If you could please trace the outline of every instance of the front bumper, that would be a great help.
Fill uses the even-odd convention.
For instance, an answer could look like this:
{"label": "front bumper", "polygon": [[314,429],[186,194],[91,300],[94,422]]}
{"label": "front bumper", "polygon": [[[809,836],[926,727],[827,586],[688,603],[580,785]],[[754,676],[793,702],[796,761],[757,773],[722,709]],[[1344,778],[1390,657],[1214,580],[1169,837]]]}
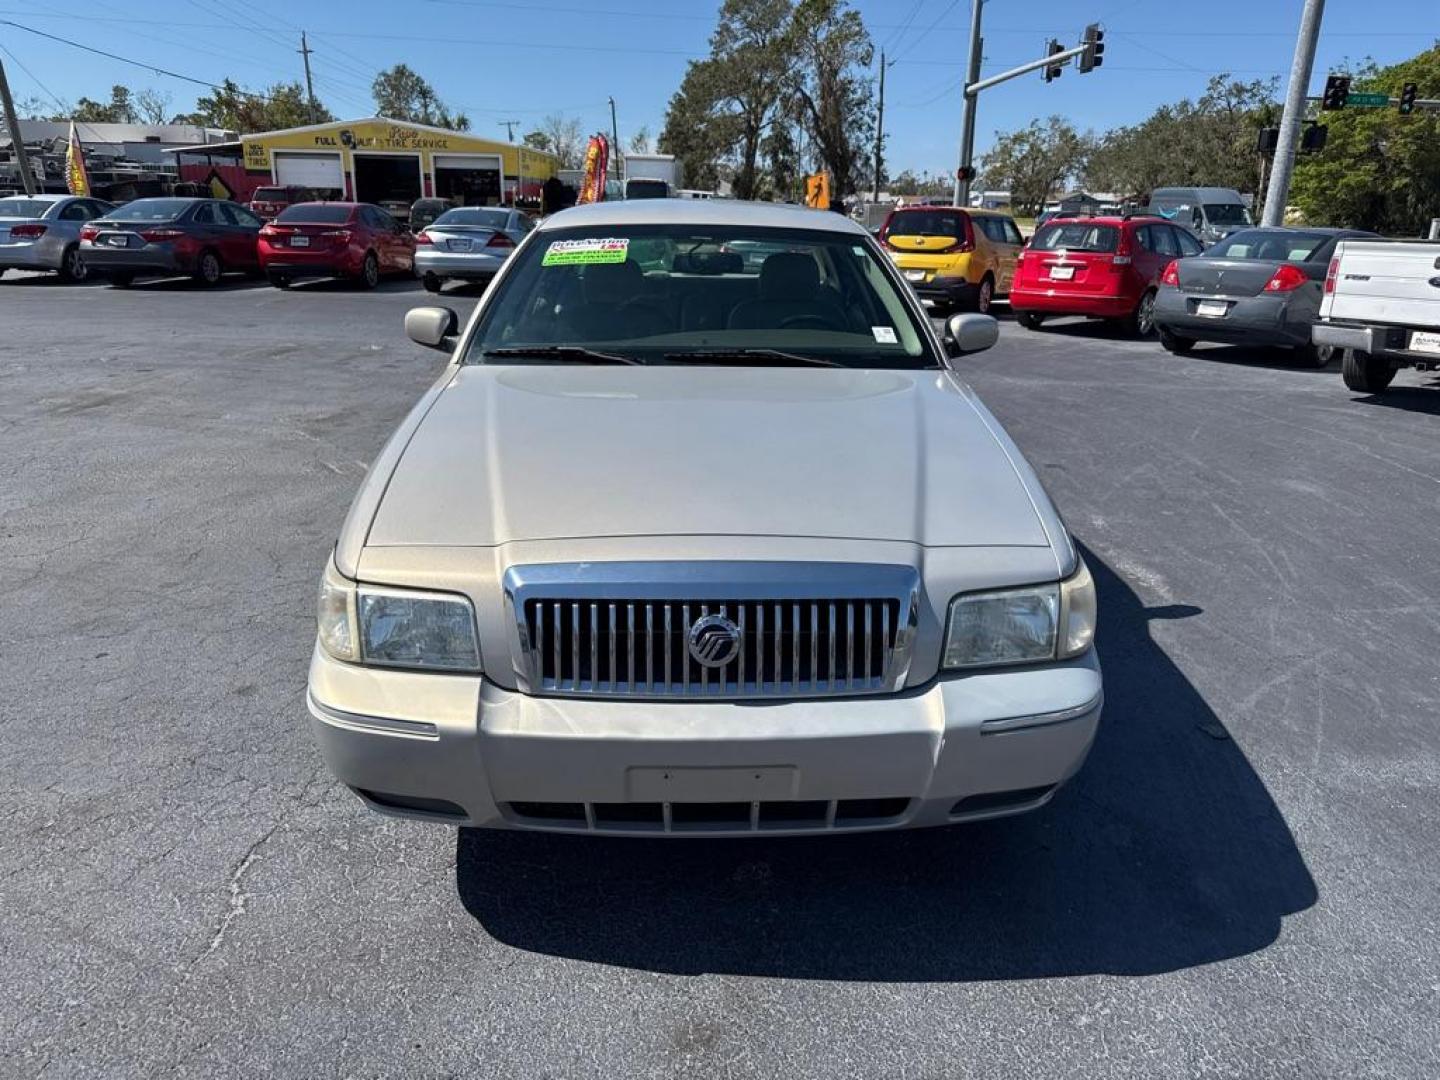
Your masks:
{"label": "front bumper", "polygon": [[441,278],[448,278],[472,280],[486,280],[496,275],[505,264],[506,256],[478,253],[461,253],[436,251],[430,248],[417,248],[414,258],[415,273],[420,277],[428,273]]}
{"label": "front bumper", "polygon": [[[1293,293],[1285,293],[1243,297],[1198,295],[1173,287],[1164,287],[1157,292],[1154,314],[1155,324],[1180,336],[1198,340],[1250,345],[1304,346],[1311,341],[1311,331],[1316,313],[1316,305]],[[1198,301],[1216,300],[1228,303],[1224,316],[1207,316],[1195,314]]]}
{"label": "front bumper", "polygon": [[929,826],[998,816],[1039,807],[1082,765],[1095,734],[1102,703],[1100,668],[1093,651],[1070,662],[947,677],[899,695],[776,702],[586,700],[526,696],[479,678],[376,670],[337,662],[316,648],[311,663],[308,700],[312,732],[331,771],[376,810],[472,826],[647,835],[769,835]]}

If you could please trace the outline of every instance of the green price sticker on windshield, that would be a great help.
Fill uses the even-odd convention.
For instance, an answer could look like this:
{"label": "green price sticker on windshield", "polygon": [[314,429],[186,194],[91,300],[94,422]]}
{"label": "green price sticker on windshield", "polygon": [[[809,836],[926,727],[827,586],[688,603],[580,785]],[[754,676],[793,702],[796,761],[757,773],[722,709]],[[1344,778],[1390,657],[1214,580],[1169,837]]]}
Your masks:
{"label": "green price sticker on windshield", "polygon": [[629,238],[597,238],[589,239],[555,241],[550,244],[542,260],[542,266],[610,264],[625,262],[628,254]]}

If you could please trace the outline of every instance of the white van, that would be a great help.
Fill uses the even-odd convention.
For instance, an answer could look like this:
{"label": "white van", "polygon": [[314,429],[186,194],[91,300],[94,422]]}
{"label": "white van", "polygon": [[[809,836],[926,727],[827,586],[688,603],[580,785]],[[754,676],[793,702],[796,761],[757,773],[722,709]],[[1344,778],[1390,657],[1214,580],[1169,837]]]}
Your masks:
{"label": "white van", "polygon": [[1234,189],[1207,187],[1174,187],[1153,189],[1145,213],[1159,216],[1190,229],[1207,247],[1234,231],[1254,225],[1248,202]]}

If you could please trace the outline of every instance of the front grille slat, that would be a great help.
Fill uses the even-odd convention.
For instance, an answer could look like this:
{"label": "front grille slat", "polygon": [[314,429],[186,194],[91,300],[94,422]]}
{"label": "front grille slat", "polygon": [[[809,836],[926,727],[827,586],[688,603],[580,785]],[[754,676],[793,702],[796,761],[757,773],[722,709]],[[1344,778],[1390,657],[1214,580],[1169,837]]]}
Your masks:
{"label": "front grille slat", "polygon": [[[897,659],[897,652],[907,648],[905,599],[808,596],[802,599],[657,599],[628,597],[622,594],[579,598],[542,596],[516,604],[524,663],[531,665],[527,684],[532,692],[587,696],[719,699],[758,696],[812,697],[883,692],[897,688],[889,682],[906,671],[909,657]],[[721,666],[702,665],[689,654],[689,629],[702,618],[719,615],[733,622],[740,635],[739,649]]]}

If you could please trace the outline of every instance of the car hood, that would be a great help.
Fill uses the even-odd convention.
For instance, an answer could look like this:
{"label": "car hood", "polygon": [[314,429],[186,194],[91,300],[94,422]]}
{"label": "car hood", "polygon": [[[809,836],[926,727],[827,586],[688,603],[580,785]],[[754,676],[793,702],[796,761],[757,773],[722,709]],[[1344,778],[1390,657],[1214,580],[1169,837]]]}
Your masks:
{"label": "car hood", "polygon": [[366,545],[490,546],[514,541],[568,538],[679,535],[787,536],[907,541],[929,546],[1005,545],[1048,546],[1049,539],[1026,480],[1029,470],[970,391],[942,372],[750,367],[592,367],[548,366],[462,366],[438,395],[405,446],[370,525]]}

